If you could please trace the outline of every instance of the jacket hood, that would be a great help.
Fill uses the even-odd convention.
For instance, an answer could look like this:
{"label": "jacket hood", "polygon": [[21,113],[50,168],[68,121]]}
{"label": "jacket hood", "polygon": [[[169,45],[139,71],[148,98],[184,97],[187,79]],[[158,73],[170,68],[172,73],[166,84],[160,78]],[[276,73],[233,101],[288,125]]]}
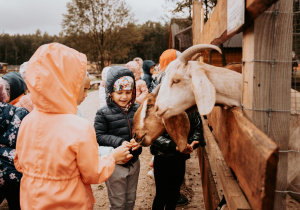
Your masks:
{"label": "jacket hood", "polygon": [[145,74],[147,74],[151,76],[152,74],[150,72],[150,68],[153,66],[155,66],[155,63],[153,61],[149,60],[145,60],[143,63],[143,67],[142,67]]}
{"label": "jacket hood", "polygon": [[180,54],[180,52],[174,49],[167,49],[169,50],[165,50],[161,55],[159,60],[161,69],[161,71],[164,71],[166,69],[170,62],[171,62],[177,58],[177,54]]}
{"label": "jacket hood", "polygon": [[25,92],[26,88],[26,84],[24,80],[19,73],[15,72],[10,72],[1,77],[7,81],[10,87],[10,102],[17,98]]}
{"label": "jacket hood", "polygon": [[68,114],[77,114],[77,99],[79,95],[79,91],[85,75],[87,63],[87,59],[85,55],[73,49],[58,43],[50,43],[52,44],[41,45],[31,58],[26,68],[26,81],[31,94],[31,98],[37,110],[45,113]]}
{"label": "jacket hood", "polygon": [[134,82],[134,84],[132,96],[132,104],[134,103],[136,96],[136,84],[134,75],[132,71],[124,67],[120,66],[114,66],[109,69],[107,73],[106,84],[105,89],[106,97],[106,101],[107,105],[113,104],[110,98],[110,95],[113,91],[113,86],[116,81],[120,78],[124,76],[129,76],[133,78]]}

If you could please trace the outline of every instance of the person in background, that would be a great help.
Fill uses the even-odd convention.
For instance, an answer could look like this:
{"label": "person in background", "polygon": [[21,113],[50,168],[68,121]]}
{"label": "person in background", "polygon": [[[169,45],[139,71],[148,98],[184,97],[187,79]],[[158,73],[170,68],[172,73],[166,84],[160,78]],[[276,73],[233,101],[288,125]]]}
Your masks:
{"label": "person in background", "polygon": [[148,93],[148,89],[146,84],[145,81],[140,79],[141,76],[140,67],[138,63],[134,61],[130,61],[124,66],[133,72],[135,77],[136,87],[136,103],[141,104],[141,103],[147,95]]}
{"label": "person in background", "polygon": [[26,69],[26,80],[35,108],[22,122],[19,132],[14,162],[17,170],[23,174],[20,191],[20,199],[21,209],[73,209],[80,210],[93,209],[94,199],[91,184],[100,183],[108,179],[114,170],[115,162],[126,160],[132,157],[129,153],[129,147],[122,146],[117,148],[109,155],[99,158],[95,131],[92,125],[86,120],[77,116],[77,105],[84,100],[84,84],[87,78],[87,59],[85,55],[73,49],[58,43],[53,43],[40,46],[31,58]]}
{"label": "person in background", "polygon": [[142,79],[144,75],[144,74],[142,66],[143,66],[143,60],[139,57],[137,57],[132,60],[135,61],[139,64],[140,67],[141,77]]}
{"label": "person in background", "polygon": [[26,89],[26,84],[24,80],[18,72],[10,72],[1,77],[4,81],[5,88],[7,93],[7,97],[6,102],[11,104],[14,105],[19,102],[19,99],[23,96],[24,96]]}
{"label": "person in background", "polygon": [[[34,105],[31,100],[30,95],[30,93],[26,87],[25,95],[23,95],[15,105],[15,106],[19,107],[23,107],[27,109],[30,113],[34,108]],[[24,62],[20,67],[20,74],[22,78],[23,78],[25,82],[26,80],[26,69],[28,62]]]}
{"label": "person in background", "polygon": [[7,103],[9,100],[8,96],[10,95],[12,98],[16,98],[24,91],[19,91],[14,88],[10,89],[10,93],[5,87],[5,80],[0,78],[0,141],[0,205],[5,198],[6,198],[10,210],[16,210],[20,209],[20,183],[22,175],[21,173],[17,171],[14,164],[15,150],[20,125],[25,116],[29,113],[25,108],[19,108]]}
{"label": "person in background", "polygon": [[102,80],[99,87],[99,92],[100,104],[99,108],[100,108],[106,105],[106,101],[105,86],[107,75],[108,70],[112,67],[106,66],[108,67],[103,68],[101,75],[101,78]]}
{"label": "person in background", "polygon": [[84,116],[80,109],[78,107],[85,99],[87,96],[87,92],[90,87],[90,79],[89,74],[90,73],[86,72],[86,77],[85,81],[83,85],[84,85],[84,90],[83,95],[81,99],[82,100],[77,101],[77,116],[84,118]]}
{"label": "person in background", "polygon": [[137,142],[133,139],[132,130],[133,117],[140,104],[134,103],[136,96],[135,78],[133,72],[124,67],[118,66],[114,66],[107,72],[106,89],[106,99],[107,105],[99,109],[96,114],[94,125],[99,146],[107,146],[115,148],[121,145],[127,145],[132,147],[132,152],[133,157],[129,160],[123,161],[123,164],[117,164],[112,175],[106,182],[107,191],[110,202],[110,209],[115,210],[120,209],[133,210],[136,198],[136,193],[140,168],[140,163],[139,156],[143,150]]}
{"label": "person in background", "polygon": [[168,134],[167,131],[162,135],[156,139],[150,147],[151,154],[154,155],[154,160],[153,164],[154,170],[154,176],[156,188],[156,194],[153,202],[152,209],[155,210],[162,210],[164,209],[175,210],[176,205],[184,205],[189,201],[187,200],[181,203],[177,202],[180,198],[180,191],[181,185],[184,179],[185,172],[185,168],[186,160],[190,158],[190,154],[198,145],[205,146],[205,141],[203,135],[202,121],[198,112],[195,112],[188,115],[190,123],[190,131],[188,137],[188,144],[185,150],[181,154],[178,150],[175,143]]}
{"label": "person in background", "polygon": [[[165,134],[160,137],[154,145],[157,145],[157,147],[153,146],[153,149],[151,153],[155,156],[157,160],[160,160],[170,167],[169,171],[177,170],[177,180],[181,180],[181,183],[174,180],[163,177],[160,171],[155,171],[156,170],[160,170],[160,167],[164,167],[164,164],[160,165],[159,162],[155,167],[155,158],[150,161],[149,165],[153,165],[154,169],[151,173],[151,169],[147,174],[151,177],[154,171],[154,178],[157,183],[157,190],[161,191],[165,193],[170,190],[177,193],[177,195],[171,193],[169,197],[164,197],[164,193],[159,193],[157,197],[153,203],[154,209],[159,209],[163,206],[159,206],[158,203],[164,201],[165,205],[170,207],[171,210],[174,206],[174,200],[176,196],[175,207],[177,203],[180,206],[188,203],[188,200],[184,194],[180,194],[180,186],[184,180],[185,168],[185,161],[190,157],[179,153],[174,153],[174,144],[172,147],[171,139],[166,132]],[[203,135],[202,128],[202,122],[198,112],[197,113],[189,115],[191,130],[189,136],[193,135],[193,128],[195,133],[194,137],[191,139],[189,137],[189,143],[193,144],[193,139],[197,142],[199,141],[201,147],[206,145]],[[160,67],[161,71],[156,84],[154,85],[160,84],[163,80],[166,74],[166,69],[170,62],[171,62],[179,57],[181,53],[178,51],[173,49],[169,49],[164,51],[160,57]],[[179,160],[178,168],[173,168],[175,163],[171,160],[169,156]],[[169,187],[168,184],[163,184],[159,179],[168,179]],[[192,152],[192,150],[188,152]]]}
{"label": "person in background", "polygon": [[146,83],[148,90],[150,87],[151,83],[153,79],[152,77],[153,73],[155,70],[155,63],[153,61],[149,60],[145,60],[143,63],[143,67],[144,75],[143,79]]}

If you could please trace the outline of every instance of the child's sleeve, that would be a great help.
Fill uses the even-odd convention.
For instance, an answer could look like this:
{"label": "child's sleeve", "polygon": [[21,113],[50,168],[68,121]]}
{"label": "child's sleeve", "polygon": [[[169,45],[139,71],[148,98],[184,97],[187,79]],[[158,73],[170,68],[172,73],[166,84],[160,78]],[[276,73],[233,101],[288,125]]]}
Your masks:
{"label": "child's sleeve", "polygon": [[77,163],[83,182],[87,184],[94,184],[101,183],[105,181],[110,177],[113,172],[115,167],[115,163],[114,158],[110,155],[106,155],[102,157],[99,157],[98,152],[98,148],[96,140],[95,132],[93,127],[89,125],[87,131],[80,140],[77,147],[77,158],[76,156]]}
{"label": "child's sleeve", "polygon": [[97,111],[94,123],[94,129],[95,127],[97,141],[100,147],[101,146],[110,146],[115,148],[121,145],[125,140],[122,138],[117,136],[111,135],[108,134],[108,123],[101,109]]}

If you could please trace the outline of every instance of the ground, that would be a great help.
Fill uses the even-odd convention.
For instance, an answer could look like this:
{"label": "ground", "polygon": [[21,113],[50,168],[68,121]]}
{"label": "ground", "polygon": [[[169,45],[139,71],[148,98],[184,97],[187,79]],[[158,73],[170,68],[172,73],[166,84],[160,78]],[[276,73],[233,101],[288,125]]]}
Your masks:
{"label": "ground", "polygon": [[[189,200],[189,204],[185,206],[181,207],[177,207],[176,210],[183,209],[204,209],[204,203],[202,194],[202,190],[200,172],[198,160],[196,151],[192,153],[190,160],[189,158],[186,163],[185,185],[182,188],[182,193],[186,195]],[[152,157],[150,153],[149,148],[143,148],[143,151],[140,157],[141,163],[141,167],[138,185],[136,204],[134,210],[144,210],[151,209],[152,203],[155,193],[155,185],[154,180],[146,175],[151,168],[147,165]],[[79,108],[90,122],[93,123],[96,112],[99,106],[99,100],[98,91],[96,90],[88,93],[88,96],[85,100],[79,107]],[[103,184],[92,185],[93,193],[96,200],[94,207],[95,210],[100,210],[109,209],[109,200],[108,200],[106,188],[104,182]],[[287,197],[287,210],[295,210],[300,209],[300,204],[299,204],[288,196]],[[0,205],[0,209],[8,209],[7,202],[5,201]]]}

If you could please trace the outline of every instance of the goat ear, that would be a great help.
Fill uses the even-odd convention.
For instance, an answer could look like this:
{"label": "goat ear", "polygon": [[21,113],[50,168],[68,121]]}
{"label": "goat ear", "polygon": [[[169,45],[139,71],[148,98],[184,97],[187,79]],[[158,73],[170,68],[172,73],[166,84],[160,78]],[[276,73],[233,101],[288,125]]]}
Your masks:
{"label": "goat ear", "polygon": [[174,116],[171,117],[167,119],[163,119],[164,121],[165,127],[167,132],[176,144],[180,152],[181,152],[186,148],[188,135],[190,130],[190,123],[187,115],[184,111],[184,113]]}
{"label": "goat ear", "polygon": [[216,100],[216,91],[214,86],[207,77],[204,71],[197,69],[191,70],[192,89],[194,94],[196,103],[200,114],[205,115],[209,114],[212,110],[215,104]]}

